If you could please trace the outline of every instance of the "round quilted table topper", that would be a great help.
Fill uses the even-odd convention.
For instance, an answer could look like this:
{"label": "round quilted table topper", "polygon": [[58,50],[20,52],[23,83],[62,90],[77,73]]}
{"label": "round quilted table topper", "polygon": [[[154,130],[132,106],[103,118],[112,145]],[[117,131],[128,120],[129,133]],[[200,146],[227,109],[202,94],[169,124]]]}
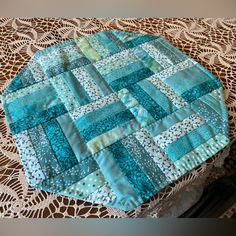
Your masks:
{"label": "round quilted table topper", "polygon": [[145,34],[130,33],[116,30],[109,30],[65,41],[37,52],[23,69],[16,75],[2,95],[2,100],[8,123],[20,156],[28,182],[33,187],[54,193],[98,204],[102,204],[123,210],[130,210],[142,204],[159,191],[214,155],[228,144],[228,117],[222,85],[213,75],[199,64],[181,52],[162,37]]}

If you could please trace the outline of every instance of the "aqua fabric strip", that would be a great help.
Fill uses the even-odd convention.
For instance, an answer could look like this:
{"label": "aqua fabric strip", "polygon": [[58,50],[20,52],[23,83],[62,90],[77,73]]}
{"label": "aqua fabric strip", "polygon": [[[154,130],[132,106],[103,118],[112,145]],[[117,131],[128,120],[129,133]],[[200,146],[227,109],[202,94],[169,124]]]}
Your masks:
{"label": "aqua fabric strip", "polygon": [[116,127],[111,130],[107,131],[107,132],[100,135],[87,142],[88,147],[92,154],[94,154],[103,149],[114,143],[127,136],[133,133],[139,129],[140,129],[140,126],[136,119],[132,119],[132,120],[126,122],[117,127]]}
{"label": "aqua fabric strip", "polygon": [[126,106],[134,116],[138,122],[141,126],[142,127],[144,127],[151,123],[155,122],[155,120],[149,112],[142,106],[141,106],[131,93],[126,89],[123,89],[118,92],[118,95],[121,100]]}
{"label": "aqua fabric strip", "polygon": [[[32,116],[34,116],[35,111],[39,112],[37,113],[43,112],[51,107],[58,105],[62,102],[60,100],[58,97],[56,92],[53,87],[47,86],[43,86],[43,84],[41,89],[32,93],[11,101],[7,106],[8,111],[11,113],[11,122],[13,123],[25,117]],[[30,105],[29,103],[30,100]]]}
{"label": "aqua fabric strip", "polygon": [[216,83],[210,80],[205,82],[204,82],[198,85],[183,93],[181,96],[185,101],[189,103],[192,102],[198,98],[199,98],[204,95],[209,93],[214,90],[219,88],[219,84]]}
{"label": "aqua fabric strip", "polygon": [[141,36],[142,36],[144,35],[140,34],[124,31],[116,30],[112,29],[114,30],[111,30],[114,35],[118,38],[124,43],[124,42],[132,40]]}
{"label": "aqua fabric strip", "polygon": [[128,48],[133,48],[147,42],[149,42],[153,40],[157,39],[158,36],[147,35],[143,35],[143,36],[135,38],[131,40],[124,42],[125,46]]}
{"label": "aqua fabric strip", "polygon": [[32,70],[25,70],[24,73],[22,73],[21,79],[22,83],[22,87],[26,87],[31,85],[35,83],[36,82],[34,77],[31,71]]}
{"label": "aqua fabric strip", "polygon": [[[35,54],[34,57],[30,60],[28,64],[22,68],[20,72],[15,76],[14,80],[11,80],[11,81],[6,89],[5,88],[4,94],[6,95],[10,93],[14,92],[23,88],[30,87],[28,86],[33,85],[38,82],[36,77],[34,73],[38,71],[39,69],[38,67],[41,66],[36,62]],[[34,77],[35,78],[31,78],[32,72]],[[40,70],[43,74],[42,68],[40,67]],[[30,79],[28,80],[29,75],[30,75]],[[34,68],[35,66],[36,68]],[[34,80],[34,84],[33,82]],[[37,64],[37,67],[36,66]],[[26,79],[23,79],[24,78]]]}
{"label": "aqua fabric strip", "polygon": [[100,42],[96,35],[97,34],[90,34],[85,36],[91,46],[92,44],[95,49],[96,47],[96,50],[101,57],[102,58],[104,59],[105,58],[111,55],[110,51]]}
{"label": "aqua fabric strip", "polygon": [[51,178],[59,174],[62,170],[51,148],[46,135],[43,130],[41,125],[40,125],[28,130],[28,132],[31,140],[35,149],[38,158],[39,163],[44,174],[46,178]]}
{"label": "aqua fabric strip", "polygon": [[142,68],[144,69],[141,69],[132,73],[127,76],[120,78],[114,81],[109,84],[115,92],[116,92],[121,89],[129,86],[138,82],[139,81],[149,77],[154,74],[151,70],[147,68]]}
{"label": "aqua fabric strip", "polygon": [[166,78],[164,82],[170,87],[179,95],[180,95],[187,91],[191,91],[192,88],[206,82],[206,80],[210,80],[208,79],[210,78],[203,73],[199,73],[202,71],[196,66],[194,66],[190,68],[187,68],[184,70],[178,72],[171,76],[167,78]]}
{"label": "aqua fabric strip", "polygon": [[27,130],[14,135],[14,141],[17,146],[19,153],[21,157],[21,162],[24,167],[26,177],[30,185],[35,187],[46,178],[39,163],[37,155],[30,138],[28,132],[28,130]]}
{"label": "aqua fabric strip", "polygon": [[167,112],[159,105],[143,90],[141,88],[139,85],[136,84],[129,87],[128,88],[128,89],[135,98],[136,98],[140,105],[141,105],[146,108],[147,111],[152,115],[155,120],[158,120],[166,116],[167,114]]}
{"label": "aqua fabric strip", "polygon": [[168,129],[153,138],[155,142],[159,145],[159,147],[163,149],[170,144],[175,141],[201,126],[201,125],[205,123],[204,119],[202,119],[199,115],[195,114],[194,114],[190,116],[181,121],[178,122],[173,125]]}
{"label": "aqua fabric strip", "polygon": [[151,182],[143,172],[138,165],[130,155],[126,149],[124,147],[120,141],[115,143],[108,147],[109,151],[113,154],[113,157],[116,162],[128,179],[129,183],[133,186],[133,188],[137,194],[137,195],[143,199],[143,201],[147,200],[151,195],[155,194],[157,190],[156,189]]}
{"label": "aqua fabric strip", "polygon": [[[203,102],[199,100],[195,100],[192,104],[191,102],[191,109],[192,109],[197,113],[201,115],[210,126],[214,129],[216,133],[221,133],[225,135],[226,136],[228,136],[228,117],[225,117],[227,119],[225,120],[222,119],[223,117],[218,115],[218,113],[208,105]],[[206,95],[204,96],[208,96],[210,95]]]}
{"label": "aqua fabric strip", "polygon": [[113,156],[111,152],[107,149],[104,149],[94,155],[94,158],[98,164],[100,169],[101,169],[105,178],[114,191],[116,195],[116,197],[115,201],[108,205],[110,205],[110,206],[124,210],[129,210],[138,205],[142,202],[142,199],[135,192],[133,188],[128,181],[127,177],[124,174],[120,168],[115,161]]}
{"label": "aqua fabric strip", "polygon": [[161,37],[160,37],[152,42],[150,43],[155,46],[159,52],[165,55],[171,60],[173,64],[176,64],[181,62],[189,58],[178,49],[171,44],[170,43],[170,42],[165,39]]}
{"label": "aqua fabric strip", "polygon": [[63,80],[67,85],[77,101],[79,101],[79,105],[81,106],[87,104],[91,102],[91,100],[89,96],[86,92],[82,85],[81,85],[77,79],[70,70],[69,72],[66,72],[62,74],[64,75],[59,78],[58,76],[58,79],[63,79]]}
{"label": "aqua fabric strip", "polygon": [[101,121],[96,122],[91,125],[87,128],[83,130],[80,131],[81,136],[87,141],[88,141],[100,135],[101,134],[106,132],[134,118],[133,114],[128,110],[123,111],[115,115],[107,116],[109,117]]}
{"label": "aqua fabric strip", "polygon": [[80,50],[83,54],[85,58],[89,60],[91,62],[95,62],[101,59],[101,57],[97,51],[89,42],[85,37],[82,37],[75,39],[76,43]]}
{"label": "aqua fabric strip", "polygon": [[153,60],[158,62],[158,64],[159,64],[164,68],[168,68],[174,64],[169,60],[170,59],[163,54],[158,51],[158,49],[150,43],[146,43],[144,44],[143,44],[139,47],[141,48],[153,58]]}
{"label": "aqua fabric strip", "polygon": [[41,183],[40,182],[39,188],[43,190],[48,191],[55,193],[60,192],[64,189],[68,187],[81,180],[91,173],[92,173],[98,169],[98,165],[97,164],[94,160],[93,158],[86,158],[86,159],[82,161],[76,165],[56,176],[54,178],[46,179]]}
{"label": "aqua fabric strip", "polygon": [[104,96],[106,96],[112,93],[113,92],[111,88],[110,88],[108,84],[97,70],[96,67],[91,64],[88,65],[84,67],[87,72],[88,72],[95,82],[102,92],[103,92]]}
{"label": "aqua fabric strip", "polygon": [[167,116],[162,119],[157,121],[146,127],[147,130],[151,137],[154,137],[158,135],[169,128],[176,123],[183,120],[184,119],[195,113],[194,110],[193,110],[188,107],[189,108],[182,107],[182,108],[171,114]]}
{"label": "aqua fabric strip", "polygon": [[109,95],[85,105],[80,107],[76,107],[76,108],[70,111],[70,114],[73,120],[74,121],[82,117],[82,116],[87,114],[97,109],[103,108],[105,106],[114,102],[120,101],[115,93],[113,93]]}
{"label": "aqua fabric strip", "polygon": [[106,34],[105,32],[99,32],[97,35],[97,37],[104,47],[105,47],[113,54],[120,52],[121,50]]}
{"label": "aqua fabric strip", "polygon": [[60,64],[52,68],[46,70],[45,72],[48,78],[56,76],[60,74],[76,68],[81,67],[85,65],[87,65],[91,63],[86,57],[82,57],[82,58],[77,59],[73,61],[68,64],[64,63],[65,64]]}
{"label": "aqua fabric strip", "polygon": [[56,67],[61,64],[66,65],[64,64],[69,64],[74,61],[78,60],[83,57],[83,54],[82,53],[74,42],[74,44],[68,45],[63,48],[59,48],[61,49],[56,51],[56,50],[51,52],[46,55],[42,56],[38,59],[39,64],[40,64],[44,71],[50,70],[54,67]]}
{"label": "aqua fabric strip", "polygon": [[26,65],[22,71],[22,72],[17,75],[16,76],[14,80],[12,80],[4,92],[5,96],[6,95],[10,93],[14,92],[24,87],[22,82],[21,79],[21,74],[25,72],[24,71],[28,69],[28,65]]}
{"label": "aqua fabric strip", "polygon": [[175,141],[170,144],[164,149],[167,156],[171,158],[172,161],[175,161],[181,158],[181,157],[197,147],[204,143],[211,138],[214,137],[214,132],[212,128],[207,124],[206,124],[201,125],[201,126]]}
{"label": "aqua fabric strip", "polygon": [[42,124],[42,126],[47,137],[58,161],[61,167],[62,171],[68,170],[69,169],[78,163],[77,159],[63,132],[60,126],[56,120],[57,119],[53,119],[51,120],[46,122]]}
{"label": "aqua fabric strip", "polygon": [[25,117],[21,119],[14,123],[9,124],[12,134],[14,135],[24,130],[26,130],[43,123],[50,119],[54,118],[63,114],[67,113],[67,111],[64,105],[63,104],[59,104],[59,105],[54,106],[45,111],[37,113],[35,111],[34,115]]}
{"label": "aqua fabric strip", "polygon": [[85,141],[82,138],[77,129],[75,124],[73,123],[72,119],[68,113],[66,114],[65,114],[56,118],[66,138],[72,149],[74,154],[79,162],[83,160],[87,157],[91,155],[90,151],[89,151]]}
{"label": "aqua fabric strip", "polygon": [[222,84],[221,83],[215,76],[202,66],[198,63],[196,63],[196,65],[201,71],[202,72],[206,75],[213,81],[217,84],[218,84],[218,86],[223,88]]}
{"label": "aqua fabric strip", "polygon": [[155,73],[161,72],[164,68],[155,60],[144,50],[140,47],[137,47],[133,49],[133,52],[134,54],[144,65]]}
{"label": "aqua fabric strip", "polygon": [[124,77],[128,76],[134,72],[135,72],[144,68],[144,64],[138,61],[130,64],[127,64],[129,65],[117,69],[108,74],[105,75],[104,78],[109,84],[116,80],[121,78]]}
{"label": "aqua fabric strip", "polygon": [[177,109],[164,93],[163,93],[153,85],[150,81],[146,80],[141,80],[143,81],[138,82],[138,84],[153,100],[160,106],[169,114],[172,113],[177,110]]}
{"label": "aqua fabric strip", "polygon": [[29,87],[25,87],[16,91],[15,91],[11,93],[4,94],[4,98],[2,100],[3,104],[8,104],[12,102],[17,99],[20,99],[25,96],[30,95],[30,94],[38,91],[42,89],[50,86],[50,82],[48,81],[40,81],[40,82],[33,84],[35,85],[30,86],[30,93],[29,91]]}
{"label": "aqua fabric strip", "polygon": [[218,152],[221,148],[225,147],[229,141],[228,138],[223,135],[219,134],[217,134],[217,135],[208,140],[207,141],[185,155],[175,162],[175,165],[180,173],[183,174],[201,164],[205,161],[211,156]]}
{"label": "aqua fabric strip", "polygon": [[167,185],[169,181],[168,181],[166,177],[159,167],[157,166],[156,165],[152,158],[149,158],[147,153],[145,149],[143,148],[135,137],[134,135],[131,135],[126,138],[122,139],[121,142],[133,158],[140,168],[146,175],[150,180],[155,187],[157,191],[161,190],[163,187]]}
{"label": "aqua fabric strip", "polygon": [[127,49],[127,47],[120,39],[119,41],[119,37],[118,39],[115,34],[112,33],[112,31],[108,32],[110,31],[106,31],[104,32],[109,39],[121,50],[123,50]]}
{"label": "aqua fabric strip", "polygon": [[51,84],[51,86],[53,86],[61,100],[63,104],[64,104],[67,111],[71,111],[75,109],[79,106],[79,102],[85,102],[83,101],[77,101],[74,96],[71,92],[67,85],[64,81],[65,80],[61,79],[61,75],[58,75],[58,76],[51,78],[50,82]]}
{"label": "aqua fabric strip", "polygon": [[132,50],[125,50],[123,51],[112,55],[108,58],[103,59],[93,64],[101,75],[103,76],[119,68],[126,66],[126,65],[137,61],[137,59],[133,53],[132,54]]}
{"label": "aqua fabric strip", "polygon": [[59,193],[59,194],[67,196],[74,198],[79,198],[77,197],[85,198],[97,191],[97,190],[105,185],[105,180],[100,170],[96,170],[88,175],[84,178],[72,185],[68,187],[64,190]]}
{"label": "aqua fabric strip", "polygon": [[117,114],[126,110],[126,108],[122,102],[118,101],[111,104],[109,104],[101,108],[88,113],[83,116],[75,121],[76,125],[77,126],[79,131],[81,131],[88,128],[91,124],[92,123],[96,123],[100,121],[102,121],[108,117],[112,114],[113,116]]}
{"label": "aqua fabric strip", "polygon": [[203,102],[216,111],[219,116],[222,116],[222,119],[227,121],[228,119],[227,109],[226,111],[224,105],[225,104],[218,104],[218,100],[224,100],[224,95],[222,87],[218,88],[220,89],[215,90],[211,93],[205,96],[203,96],[199,99]]}

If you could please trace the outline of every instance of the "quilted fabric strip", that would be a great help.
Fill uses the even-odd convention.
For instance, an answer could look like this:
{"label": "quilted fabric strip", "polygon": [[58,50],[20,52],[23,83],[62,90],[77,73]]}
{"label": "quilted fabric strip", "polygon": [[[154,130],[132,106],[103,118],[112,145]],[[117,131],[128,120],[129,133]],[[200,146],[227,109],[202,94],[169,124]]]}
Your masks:
{"label": "quilted fabric strip", "polygon": [[115,30],[109,30],[65,41],[37,52],[21,72],[14,78],[1,97],[9,126],[19,151],[25,174],[31,186],[62,195],[125,210],[130,210],[141,204],[165,187],[208,159],[228,144],[228,116],[225,104],[222,85],[213,75],[195,61],[188,57],[163,38],[158,36],[131,33]]}

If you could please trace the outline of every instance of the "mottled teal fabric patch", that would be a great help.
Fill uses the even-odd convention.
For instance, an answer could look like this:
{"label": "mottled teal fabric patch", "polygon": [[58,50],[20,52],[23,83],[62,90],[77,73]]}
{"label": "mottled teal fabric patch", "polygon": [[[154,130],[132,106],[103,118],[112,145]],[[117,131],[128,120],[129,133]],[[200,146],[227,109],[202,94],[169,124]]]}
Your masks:
{"label": "mottled teal fabric patch", "polygon": [[164,188],[214,155],[228,144],[228,118],[224,98],[223,87],[217,78],[191,58],[184,54],[162,37],[153,35],[132,33],[115,30],[108,30],[59,43],[37,52],[28,63],[13,79],[2,95],[2,102],[9,126],[19,152],[28,182],[33,187],[54,193],[116,208],[127,211],[139,206]]}

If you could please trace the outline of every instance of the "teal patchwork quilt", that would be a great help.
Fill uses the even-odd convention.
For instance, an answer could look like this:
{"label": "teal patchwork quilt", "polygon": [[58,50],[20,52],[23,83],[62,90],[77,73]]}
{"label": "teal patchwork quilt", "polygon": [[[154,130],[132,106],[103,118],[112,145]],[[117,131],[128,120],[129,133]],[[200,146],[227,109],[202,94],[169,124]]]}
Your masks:
{"label": "teal patchwork quilt", "polygon": [[140,205],[161,190],[214,155],[228,144],[228,117],[222,85],[211,73],[195,61],[184,54],[162,37],[145,34],[137,34],[114,30],[108,30],[59,43],[37,52],[28,63],[13,79],[2,95],[2,102],[8,123],[20,156],[28,182],[33,187],[54,193],[98,204],[102,204],[123,210],[130,210]]}

